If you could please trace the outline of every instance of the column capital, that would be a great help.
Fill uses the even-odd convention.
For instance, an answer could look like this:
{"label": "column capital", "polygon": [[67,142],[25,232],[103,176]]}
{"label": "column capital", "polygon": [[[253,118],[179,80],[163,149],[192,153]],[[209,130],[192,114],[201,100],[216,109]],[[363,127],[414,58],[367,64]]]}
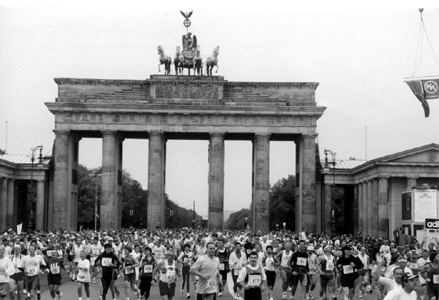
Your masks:
{"label": "column capital", "polygon": [[53,131],[55,134],[56,135],[66,135],[70,134],[70,131],[68,130],[58,130],[54,129]]}
{"label": "column capital", "polygon": [[302,134],[302,137],[305,138],[315,138],[319,135],[316,133],[312,133],[314,134]]}
{"label": "column capital", "polygon": [[102,131],[101,132],[101,133],[103,136],[108,135],[116,135],[117,133],[117,131],[109,130],[104,130]]}
{"label": "column capital", "polygon": [[209,136],[224,136],[225,134],[225,132],[209,132]]}
{"label": "column capital", "polygon": [[151,135],[156,136],[163,136],[164,134],[164,132],[162,131],[150,131],[146,132],[151,136]]}

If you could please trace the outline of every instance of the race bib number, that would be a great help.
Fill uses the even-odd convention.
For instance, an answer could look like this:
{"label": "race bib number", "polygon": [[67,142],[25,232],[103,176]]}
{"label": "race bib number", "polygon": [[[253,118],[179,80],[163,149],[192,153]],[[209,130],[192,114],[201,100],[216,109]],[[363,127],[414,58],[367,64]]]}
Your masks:
{"label": "race bib number", "polygon": [[102,258],[101,262],[102,266],[106,267],[110,266],[110,265],[112,262],[112,258],[108,258],[109,257],[105,258]]}
{"label": "race bib number", "polygon": [[239,269],[234,269],[234,274],[235,276],[239,276],[239,274],[241,270]]}
{"label": "race bib number", "polygon": [[185,264],[189,264],[190,260],[189,258],[185,257],[183,261],[184,263]]}
{"label": "race bib number", "polygon": [[225,270],[225,266],[224,263],[220,263],[219,265],[219,269],[222,271]]}
{"label": "race bib number", "polygon": [[58,264],[52,264],[50,267],[50,272],[53,274],[60,274],[60,268]]}
{"label": "race bib number", "polygon": [[57,250],[57,252],[59,256],[63,256],[63,251],[61,250]]}
{"label": "race bib number", "polygon": [[433,284],[439,284],[439,274],[433,274]]}
{"label": "race bib number", "polygon": [[297,265],[300,266],[306,266],[307,261],[306,258],[298,257],[297,260]]}
{"label": "race bib number", "polygon": [[78,279],[81,280],[85,280],[86,278],[86,276],[84,275],[80,275],[82,274],[78,275]]}
{"label": "race bib number", "polygon": [[47,252],[46,252],[48,257],[52,257],[54,254],[52,253],[57,251],[48,250]]}
{"label": "race bib number", "polygon": [[217,282],[216,279],[210,279],[207,281],[207,285],[209,288],[213,288],[217,286]]}
{"label": "race bib number", "polygon": [[145,265],[144,266],[144,273],[152,273],[153,269],[153,266],[149,264]]}
{"label": "race bib number", "polygon": [[99,249],[93,249],[92,252],[93,255],[99,255],[100,251]]}
{"label": "race bib number", "polygon": [[353,269],[352,266],[348,265],[344,265],[343,268],[343,274],[349,274],[353,273]]}
{"label": "race bib number", "polygon": [[326,270],[329,271],[333,271],[334,269],[334,263],[332,262],[327,261],[326,266]]}
{"label": "race bib number", "polygon": [[170,281],[174,281],[176,277],[175,272],[175,271],[168,270],[166,274],[166,278]]}
{"label": "race bib number", "polygon": [[28,268],[27,273],[28,276],[33,276],[38,274],[38,269],[34,267],[30,267],[32,268]]}
{"label": "race bib number", "polygon": [[126,274],[130,274],[134,273],[134,268],[131,266],[127,266],[125,272]]}
{"label": "race bib number", "polygon": [[260,286],[262,280],[262,276],[260,275],[249,275],[248,278],[248,285],[251,286],[256,287]]}

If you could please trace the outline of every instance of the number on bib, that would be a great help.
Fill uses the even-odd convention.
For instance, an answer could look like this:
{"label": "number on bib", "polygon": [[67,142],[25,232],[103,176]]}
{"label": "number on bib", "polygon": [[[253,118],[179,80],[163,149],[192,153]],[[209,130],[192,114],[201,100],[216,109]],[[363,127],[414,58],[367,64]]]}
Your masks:
{"label": "number on bib", "polygon": [[59,274],[60,272],[60,268],[57,264],[53,264],[50,266],[50,270],[52,274]]}
{"label": "number on bib", "polygon": [[297,260],[297,265],[300,266],[306,266],[306,262],[307,262],[306,258],[300,257],[298,257]]}
{"label": "number on bib", "polygon": [[332,262],[327,261],[326,266],[326,270],[329,271],[333,271],[334,269],[334,263]]}
{"label": "number on bib", "polygon": [[261,283],[262,279],[261,275],[249,275],[248,278],[248,285],[251,286],[258,287]]}
{"label": "number on bib", "polygon": [[220,263],[219,265],[219,269],[222,271],[225,270],[225,266],[224,263]]}
{"label": "number on bib", "polygon": [[353,269],[352,266],[348,265],[344,265],[343,268],[343,274],[349,274],[353,273]]}
{"label": "number on bib", "polygon": [[132,266],[128,266],[128,268],[127,266],[125,272],[126,274],[130,274],[134,273],[134,270]]}
{"label": "number on bib", "polygon": [[108,265],[109,267],[112,261],[112,258],[108,258],[108,257],[106,258],[102,258],[101,262],[102,266],[108,267]]}
{"label": "number on bib", "polygon": [[149,264],[145,265],[144,266],[144,273],[152,273],[153,269],[153,266]]}
{"label": "number on bib", "polygon": [[439,274],[433,274],[433,284],[439,284]]}

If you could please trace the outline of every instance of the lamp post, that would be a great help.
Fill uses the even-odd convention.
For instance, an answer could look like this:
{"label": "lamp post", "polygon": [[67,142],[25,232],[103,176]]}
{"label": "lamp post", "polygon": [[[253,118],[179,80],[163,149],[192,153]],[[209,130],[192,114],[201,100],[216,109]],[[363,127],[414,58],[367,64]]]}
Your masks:
{"label": "lamp post", "polygon": [[94,224],[94,228],[96,232],[97,230],[97,220],[98,216],[97,211],[97,206],[98,200],[97,202],[98,197],[97,188],[97,178],[101,176],[103,174],[97,173],[93,173],[88,175],[90,176],[88,177],[95,177],[95,207]]}
{"label": "lamp post", "polygon": [[[331,213],[332,231],[335,235],[336,231],[335,224],[336,223],[335,218],[334,191],[335,193],[335,178],[336,158],[336,153],[328,149],[324,149],[325,159],[325,164],[324,168],[325,172],[329,174],[329,165],[333,165],[333,183],[331,187],[331,198],[332,208]],[[328,154],[332,156],[332,161],[328,161]]]}
{"label": "lamp post", "polygon": [[35,153],[38,149],[40,151],[39,156],[39,163],[42,163],[42,158],[43,160],[42,153],[43,147],[44,146],[40,145],[33,148],[31,148],[31,178],[30,182],[28,186],[28,193],[27,210],[28,216],[27,231],[29,232],[33,230],[34,224],[33,220],[34,218],[34,214],[33,210],[35,201],[35,186],[33,178],[33,169],[35,158]]}

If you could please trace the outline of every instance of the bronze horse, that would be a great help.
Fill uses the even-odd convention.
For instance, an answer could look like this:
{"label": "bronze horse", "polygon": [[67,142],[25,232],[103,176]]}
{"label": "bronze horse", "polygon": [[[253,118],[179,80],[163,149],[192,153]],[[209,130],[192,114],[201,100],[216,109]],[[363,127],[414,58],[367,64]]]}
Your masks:
{"label": "bronze horse", "polygon": [[167,56],[166,55],[164,50],[162,46],[158,46],[158,54],[160,55],[159,60],[158,68],[160,73],[160,65],[164,64],[165,66],[165,75],[169,75],[170,73],[170,67],[172,62],[171,57]]}

